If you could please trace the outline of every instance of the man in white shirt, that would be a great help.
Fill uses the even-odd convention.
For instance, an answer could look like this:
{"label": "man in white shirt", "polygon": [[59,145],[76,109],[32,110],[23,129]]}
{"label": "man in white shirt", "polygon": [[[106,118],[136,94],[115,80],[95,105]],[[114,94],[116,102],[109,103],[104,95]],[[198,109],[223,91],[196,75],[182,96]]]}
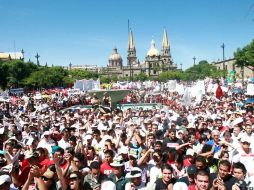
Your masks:
{"label": "man in white shirt", "polygon": [[46,148],[50,154],[51,150],[52,152],[52,146],[55,146],[55,141],[50,138],[50,133],[49,131],[45,131],[42,136],[42,138],[39,143],[37,147],[38,149],[39,147]]}
{"label": "man in white shirt", "polygon": [[65,150],[66,148],[70,147],[69,140],[70,135],[70,131],[66,128],[62,131],[63,135],[62,138],[59,142],[58,140],[58,146],[59,146]]}

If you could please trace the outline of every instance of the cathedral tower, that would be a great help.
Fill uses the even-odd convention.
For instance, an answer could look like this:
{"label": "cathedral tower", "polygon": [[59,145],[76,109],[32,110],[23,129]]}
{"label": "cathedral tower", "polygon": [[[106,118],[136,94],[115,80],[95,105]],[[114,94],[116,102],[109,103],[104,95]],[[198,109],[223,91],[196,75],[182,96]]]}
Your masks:
{"label": "cathedral tower", "polygon": [[169,44],[166,30],[164,28],[164,32],[162,42],[162,51],[161,58],[164,63],[164,66],[172,65],[173,64],[170,51],[170,47]]}
{"label": "cathedral tower", "polygon": [[128,49],[127,54],[128,52],[127,59],[127,65],[131,65],[132,66],[136,64],[137,62],[136,51],[134,43],[133,35],[131,29],[129,33]]}

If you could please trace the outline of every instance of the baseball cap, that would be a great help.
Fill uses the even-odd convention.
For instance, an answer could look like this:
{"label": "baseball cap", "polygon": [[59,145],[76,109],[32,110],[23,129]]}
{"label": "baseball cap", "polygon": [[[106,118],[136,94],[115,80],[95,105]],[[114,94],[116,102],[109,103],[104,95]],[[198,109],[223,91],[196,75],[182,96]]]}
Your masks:
{"label": "baseball cap", "polygon": [[251,142],[250,138],[246,136],[243,136],[241,139],[242,144],[244,142],[246,142],[250,144]]}
{"label": "baseball cap", "polygon": [[195,152],[193,149],[187,149],[186,153],[186,157],[187,155],[191,156],[194,156]]}
{"label": "baseball cap", "polygon": [[187,169],[187,174],[194,174],[195,175],[197,171],[197,169],[195,165],[190,165]]}

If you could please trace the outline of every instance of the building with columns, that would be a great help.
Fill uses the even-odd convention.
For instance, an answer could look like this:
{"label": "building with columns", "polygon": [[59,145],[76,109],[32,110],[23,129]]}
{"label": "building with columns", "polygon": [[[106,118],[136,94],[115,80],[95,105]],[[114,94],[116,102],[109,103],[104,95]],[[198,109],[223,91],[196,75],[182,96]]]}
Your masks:
{"label": "building with columns", "polygon": [[149,76],[158,76],[161,72],[165,71],[174,70],[178,67],[173,63],[170,51],[170,46],[166,30],[164,29],[161,52],[157,49],[155,43],[154,39],[152,39],[150,49],[149,49],[143,62],[140,62],[136,55],[136,50],[134,42],[134,39],[132,31],[129,32],[128,48],[127,53],[127,64],[125,67],[123,64],[123,60],[120,54],[118,52],[116,47],[114,49],[108,60],[107,68],[103,68],[102,71],[109,76],[128,77],[136,77],[140,72],[144,73]]}

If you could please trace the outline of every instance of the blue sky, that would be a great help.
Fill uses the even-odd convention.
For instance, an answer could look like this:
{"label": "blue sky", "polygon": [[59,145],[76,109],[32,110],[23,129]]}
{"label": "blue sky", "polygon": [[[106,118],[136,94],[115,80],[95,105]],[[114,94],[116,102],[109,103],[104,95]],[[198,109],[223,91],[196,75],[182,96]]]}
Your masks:
{"label": "blue sky", "polygon": [[40,63],[45,64],[67,66],[71,61],[73,65],[89,64],[101,66],[106,66],[108,62],[108,58],[115,46],[123,58],[125,66],[128,42],[128,18],[130,21],[130,26],[133,31],[135,44],[138,58],[143,61],[150,47],[150,43],[153,37],[156,43],[156,47],[160,50],[164,26],[167,30],[171,48],[171,52],[174,62],[178,64],[182,63],[184,69],[190,67],[193,63],[193,59],[194,55],[198,61],[205,59],[211,62],[222,58],[222,51],[221,44],[225,42],[225,56],[228,58],[233,56],[233,52],[239,47],[243,46],[250,42],[254,37],[254,0],[159,0],[68,0],[0,0],[0,16],[1,20],[0,33],[0,52],[19,50],[24,49],[26,60],[30,59],[35,61],[35,56],[38,51],[40,57]]}

